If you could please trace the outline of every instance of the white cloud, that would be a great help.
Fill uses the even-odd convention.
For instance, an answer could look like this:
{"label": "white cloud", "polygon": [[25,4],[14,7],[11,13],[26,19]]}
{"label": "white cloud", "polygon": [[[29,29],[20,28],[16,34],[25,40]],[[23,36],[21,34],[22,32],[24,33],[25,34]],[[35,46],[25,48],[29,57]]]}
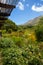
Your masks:
{"label": "white cloud", "polygon": [[20,10],[24,10],[24,4],[23,6],[22,2],[19,2],[17,6]]}
{"label": "white cloud", "polygon": [[43,12],[43,5],[42,5],[39,7],[38,7],[34,5],[32,7],[33,12],[34,11],[39,12]]}

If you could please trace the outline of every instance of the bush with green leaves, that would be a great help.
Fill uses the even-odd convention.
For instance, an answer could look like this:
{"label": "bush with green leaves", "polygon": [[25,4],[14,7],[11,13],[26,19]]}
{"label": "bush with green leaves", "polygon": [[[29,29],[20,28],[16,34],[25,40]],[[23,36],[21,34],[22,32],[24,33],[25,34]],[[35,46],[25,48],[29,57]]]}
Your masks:
{"label": "bush with green leaves", "polygon": [[36,36],[38,41],[43,41],[43,18],[41,18],[38,25],[37,25],[35,30]]}
{"label": "bush with green leaves", "polygon": [[[42,57],[40,49],[38,45],[34,44],[29,44],[22,47],[20,47],[16,44],[20,39],[21,38],[17,39],[16,37],[17,41],[15,39],[15,42],[12,38],[12,40],[8,38],[2,38],[0,41],[0,47],[2,50],[2,55],[3,61],[3,65],[43,65],[42,61]],[[20,43],[21,43],[21,42],[20,41]]]}
{"label": "bush with green leaves", "polygon": [[10,46],[14,44],[12,40],[8,38],[4,38],[0,39],[0,48],[7,48],[12,47]]}

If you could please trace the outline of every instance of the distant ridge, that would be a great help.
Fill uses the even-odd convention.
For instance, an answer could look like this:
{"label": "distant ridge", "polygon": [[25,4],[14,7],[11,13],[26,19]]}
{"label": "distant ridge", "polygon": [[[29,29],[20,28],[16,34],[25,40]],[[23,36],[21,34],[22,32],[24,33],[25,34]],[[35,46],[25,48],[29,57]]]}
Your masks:
{"label": "distant ridge", "polygon": [[43,16],[38,16],[40,17],[37,17],[33,19],[32,19],[22,25],[26,26],[34,26],[38,24],[40,20]]}

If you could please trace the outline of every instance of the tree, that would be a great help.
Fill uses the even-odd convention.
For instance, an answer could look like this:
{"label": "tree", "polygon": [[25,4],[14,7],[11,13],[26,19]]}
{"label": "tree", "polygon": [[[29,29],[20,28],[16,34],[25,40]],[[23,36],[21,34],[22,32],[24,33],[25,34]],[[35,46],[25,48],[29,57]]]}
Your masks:
{"label": "tree", "polygon": [[35,30],[36,36],[38,41],[43,41],[43,18],[41,18],[38,25],[37,26]]}

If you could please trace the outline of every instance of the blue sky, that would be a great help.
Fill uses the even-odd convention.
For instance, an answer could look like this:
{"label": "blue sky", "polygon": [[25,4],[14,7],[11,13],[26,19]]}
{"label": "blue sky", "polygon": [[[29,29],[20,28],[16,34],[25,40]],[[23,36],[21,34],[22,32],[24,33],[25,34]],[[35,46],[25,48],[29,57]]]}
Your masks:
{"label": "blue sky", "polygon": [[20,0],[17,5],[16,7],[12,12],[9,18],[18,25],[21,24],[23,24],[33,18],[43,15],[43,0]]}

